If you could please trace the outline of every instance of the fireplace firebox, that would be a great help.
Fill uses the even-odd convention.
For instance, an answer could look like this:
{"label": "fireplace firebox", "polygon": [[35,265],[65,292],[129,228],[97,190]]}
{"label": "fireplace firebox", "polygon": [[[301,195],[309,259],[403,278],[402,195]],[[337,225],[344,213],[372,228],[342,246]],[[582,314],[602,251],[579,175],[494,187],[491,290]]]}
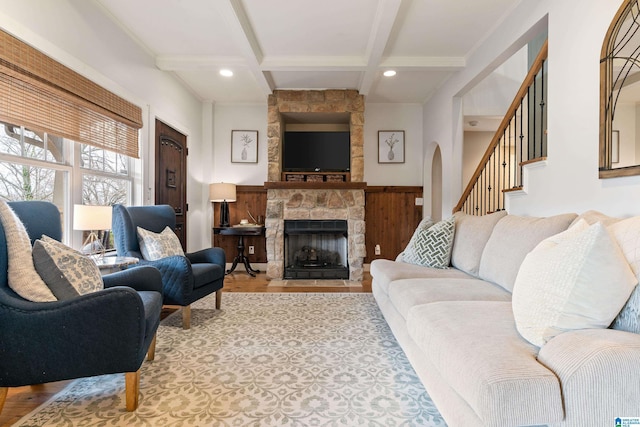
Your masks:
{"label": "fireplace firebox", "polygon": [[284,279],[349,279],[348,255],[348,228],[346,220],[284,220]]}

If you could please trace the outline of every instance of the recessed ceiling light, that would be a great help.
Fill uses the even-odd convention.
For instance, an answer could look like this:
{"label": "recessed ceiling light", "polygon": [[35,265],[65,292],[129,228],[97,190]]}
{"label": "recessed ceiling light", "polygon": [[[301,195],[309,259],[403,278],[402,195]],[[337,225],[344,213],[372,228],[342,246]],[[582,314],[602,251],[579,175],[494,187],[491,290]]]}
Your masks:
{"label": "recessed ceiling light", "polygon": [[394,70],[386,70],[388,71],[384,71],[383,75],[387,77],[391,77],[396,75],[396,71]]}
{"label": "recessed ceiling light", "polygon": [[221,69],[219,73],[221,73],[219,74],[226,77],[230,77],[233,76],[233,71],[232,71],[228,69]]}

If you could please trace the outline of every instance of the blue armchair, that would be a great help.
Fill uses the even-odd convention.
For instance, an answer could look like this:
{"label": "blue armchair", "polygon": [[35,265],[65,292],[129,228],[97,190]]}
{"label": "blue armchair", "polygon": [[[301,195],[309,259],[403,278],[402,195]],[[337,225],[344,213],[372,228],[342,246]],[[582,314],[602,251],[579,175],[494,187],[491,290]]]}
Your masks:
{"label": "blue armchair", "polygon": [[225,252],[220,248],[209,248],[179,256],[170,256],[153,261],[145,260],[141,253],[137,233],[137,226],[158,234],[168,226],[174,231],[176,226],[175,212],[170,205],[139,206],[127,207],[116,204],[113,208],[113,217],[112,231],[118,255],[123,256],[139,257],[141,265],[151,265],[161,271],[165,305],[182,307],[183,329],[189,329],[191,316],[190,304],[209,294],[216,292],[216,308],[220,309],[225,267]]}
{"label": "blue armchair", "polygon": [[[105,289],[68,300],[42,303],[25,300],[9,288],[7,279],[8,258],[5,232],[0,222],[0,412],[9,387],[40,384],[55,381],[124,372],[126,388],[126,409],[131,412],[137,408],[141,365],[147,353],[149,361],[153,359],[155,348],[155,335],[159,324],[162,305],[162,293],[159,271],[149,267],[128,270],[104,276],[103,280]],[[24,224],[32,241],[45,234],[60,241],[62,235],[59,210],[49,202],[23,201],[9,204]]]}

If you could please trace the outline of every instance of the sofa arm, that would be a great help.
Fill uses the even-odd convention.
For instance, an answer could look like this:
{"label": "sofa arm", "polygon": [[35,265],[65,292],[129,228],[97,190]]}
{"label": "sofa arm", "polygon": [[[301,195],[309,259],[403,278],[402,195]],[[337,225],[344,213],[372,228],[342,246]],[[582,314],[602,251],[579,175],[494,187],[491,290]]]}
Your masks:
{"label": "sofa arm", "polygon": [[640,335],[611,329],[589,329],[566,332],[558,335],[541,348],[538,357],[539,361],[555,372],[560,382],[564,399],[565,426],[610,425],[616,417],[636,417],[640,415],[640,343]]}
{"label": "sofa arm", "polygon": [[130,287],[138,291],[154,291],[162,293],[162,278],[159,270],[151,266],[143,266],[135,267],[102,276],[105,288],[109,288],[117,286],[125,286]]}
{"label": "sofa arm", "polygon": [[186,255],[192,263],[211,263],[216,264],[221,266],[224,271],[226,260],[226,255],[223,249],[218,247],[214,247],[212,248],[208,248],[198,251],[191,253],[186,254]]}
{"label": "sofa arm", "polygon": [[163,295],[165,304],[177,304],[182,305],[184,301],[193,291],[193,275],[191,263],[186,256],[175,255],[152,261],[141,259],[138,265],[154,267],[160,271],[162,279],[163,289]]}

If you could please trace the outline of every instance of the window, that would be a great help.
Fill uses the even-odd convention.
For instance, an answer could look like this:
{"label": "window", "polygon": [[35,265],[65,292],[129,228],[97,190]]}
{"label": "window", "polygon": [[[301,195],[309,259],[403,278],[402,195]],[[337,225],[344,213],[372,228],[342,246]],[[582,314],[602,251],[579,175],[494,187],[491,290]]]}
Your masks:
{"label": "window", "polygon": [[134,159],[124,155],[41,132],[33,131],[21,126],[0,122],[0,197],[10,201],[17,200],[47,200],[57,205],[63,217],[63,229],[66,235],[71,232],[70,215],[65,215],[66,209],[76,203],[95,205],[131,204],[134,180],[132,172]]}

